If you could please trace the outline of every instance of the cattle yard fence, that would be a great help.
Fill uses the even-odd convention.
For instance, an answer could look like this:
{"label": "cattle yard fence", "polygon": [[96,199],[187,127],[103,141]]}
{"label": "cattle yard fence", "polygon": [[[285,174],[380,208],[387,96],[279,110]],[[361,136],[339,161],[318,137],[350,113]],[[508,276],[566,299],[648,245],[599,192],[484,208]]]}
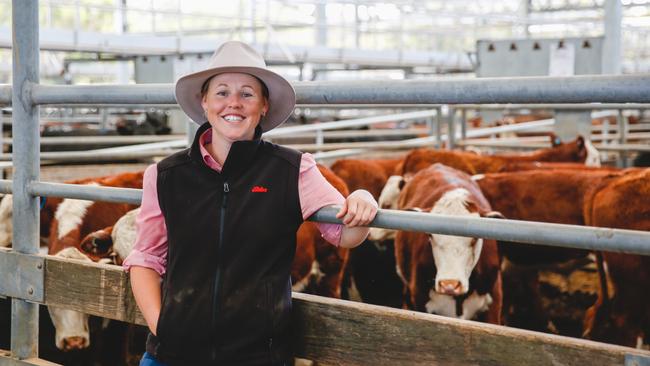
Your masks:
{"label": "cattle yard fence", "polygon": [[[38,0],[13,0],[13,77],[11,93],[0,87],[0,102],[11,97],[14,121],[14,181],[0,181],[0,191],[13,194],[13,249],[0,249],[0,295],[12,297],[11,352],[0,352],[0,365],[41,365],[52,364],[38,358],[38,305],[54,305],[99,316],[145,325],[131,294],[127,276],[120,268],[99,264],[89,264],[39,255],[39,196],[57,196],[81,199],[139,203],[141,190],[89,187],[40,182],[39,126],[38,115],[39,105],[64,103],[175,104],[171,85],[47,86],[39,84]],[[295,293],[296,354],[323,364],[337,363],[386,365],[406,362],[410,364],[572,364],[585,363],[633,365],[649,361],[650,352],[599,343],[405,311]],[[300,104],[349,104],[540,103],[650,103],[650,75],[545,78],[508,78],[429,81],[369,81],[345,83],[323,82],[294,84]],[[485,237],[523,242],[625,252],[650,255],[650,232],[487,219],[466,219],[382,210],[372,224],[379,227]],[[337,222],[334,208],[323,208],[311,218],[318,221]]]}

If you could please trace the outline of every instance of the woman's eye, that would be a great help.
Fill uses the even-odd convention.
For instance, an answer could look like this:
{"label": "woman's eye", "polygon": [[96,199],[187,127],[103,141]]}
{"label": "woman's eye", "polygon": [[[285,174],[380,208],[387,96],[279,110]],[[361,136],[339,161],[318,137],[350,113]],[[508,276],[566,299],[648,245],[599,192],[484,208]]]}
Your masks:
{"label": "woman's eye", "polygon": [[249,98],[247,97],[251,97],[254,95],[251,93],[247,92],[243,92],[242,95],[242,97]]}
{"label": "woman's eye", "polygon": [[217,91],[216,95],[221,96],[227,96],[227,92],[225,91]]}

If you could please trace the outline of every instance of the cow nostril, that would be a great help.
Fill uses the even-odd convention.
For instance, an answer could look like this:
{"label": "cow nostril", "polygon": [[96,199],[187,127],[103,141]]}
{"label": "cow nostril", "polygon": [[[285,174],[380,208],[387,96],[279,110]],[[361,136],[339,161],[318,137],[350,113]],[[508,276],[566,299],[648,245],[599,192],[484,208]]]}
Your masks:
{"label": "cow nostril", "polygon": [[456,280],[440,280],[439,283],[439,287],[442,293],[449,295],[458,295],[462,294],[462,286],[460,281]]}
{"label": "cow nostril", "polygon": [[63,347],[65,351],[76,350],[82,349],[87,347],[87,343],[85,337],[75,336],[73,337],[69,337],[64,339],[63,342],[64,347]]}

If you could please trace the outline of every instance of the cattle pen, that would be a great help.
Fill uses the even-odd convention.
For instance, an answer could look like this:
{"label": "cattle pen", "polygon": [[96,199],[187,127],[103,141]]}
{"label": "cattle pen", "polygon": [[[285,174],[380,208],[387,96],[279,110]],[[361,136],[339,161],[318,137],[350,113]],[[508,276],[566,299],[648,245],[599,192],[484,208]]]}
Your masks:
{"label": "cattle pen", "polygon": [[[13,249],[0,249],[0,295],[12,298],[11,351],[0,351],[0,365],[54,365],[38,357],[38,309],[40,305],[53,305],[107,318],[145,325],[132,296],[127,274],[119,267],[70,261],[39,255],[39,195],[117,202],[140,203],[141,191],[132,189],[101,188],[39,182],[39,105],[66,104],[175,104],[172,85],[50,86],[39,84],[39,17],[37,0],[13,0],[13,81],[11,86],[0,86],[0,104],[12,104],[14,122],[13,181],[0,181],[0,191],[14,194]],[[294,293],[295,348],[297,356],[312,360],[318,364],[373,365],[412,364],[433,365],[574,365],[578,364],[611,365],[650,365],[650,352],[600,343],[418,313]],[[447,81],[370,81],[347,83],[307,82],[294,84],[299,104],[347,104],[538,103],[650,103],[650,75],[582,77],[465,79]],[[478,218],[457,218],[382,210],[372,224],[377,227],[483,237],[530,243],[650,255],[650,232]],[[312,217],[315,221],[336,222],[334,209],[326,207]]]}

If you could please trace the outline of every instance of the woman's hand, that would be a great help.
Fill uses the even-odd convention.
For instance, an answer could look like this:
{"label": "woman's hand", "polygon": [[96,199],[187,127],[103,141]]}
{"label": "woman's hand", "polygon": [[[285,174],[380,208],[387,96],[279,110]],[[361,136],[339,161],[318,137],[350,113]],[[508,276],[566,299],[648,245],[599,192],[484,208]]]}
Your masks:
{"label": "woman's hand", "polygon": [[343,205],[335,217],[342,219],[343,224],[348,228],[368,225],[375,217],[378,209],[378,204],[370,193],[365,190],[356,190],[347,197]]}

